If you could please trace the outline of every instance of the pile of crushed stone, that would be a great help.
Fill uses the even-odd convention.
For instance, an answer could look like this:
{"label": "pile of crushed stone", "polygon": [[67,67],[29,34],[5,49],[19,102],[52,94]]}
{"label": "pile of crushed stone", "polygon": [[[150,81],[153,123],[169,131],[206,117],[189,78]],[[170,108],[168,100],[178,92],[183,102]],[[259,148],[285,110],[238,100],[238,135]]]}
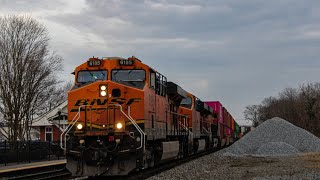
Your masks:
{"label": "pile of crushed stone", "polygon": [[320,139],[307,131],[292,124],[287,121],[277,117],[265,121],[255,129],[247,134],[241,139],[228,148],[223,151],[224,155],[230,155],[228,156],[237,155],[268,156],[279,156],[292,155],[300,153],[311,152],[320,152]]}

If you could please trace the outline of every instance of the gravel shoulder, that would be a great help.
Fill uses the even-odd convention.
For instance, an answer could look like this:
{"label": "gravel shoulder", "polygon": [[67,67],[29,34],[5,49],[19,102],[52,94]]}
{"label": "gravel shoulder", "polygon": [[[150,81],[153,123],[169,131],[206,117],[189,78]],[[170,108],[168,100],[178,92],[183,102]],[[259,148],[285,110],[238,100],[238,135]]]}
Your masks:
{"label": "gravel shoulder", "polygon": [[149,180],[168,179],[320,179],[320,153],[306,153],[293,156],[271,157],[243,156],[222,156],[221,153],[216,153],[210,155],[204,156],[198,159],[174,168],[149,178]]}
{"label": "gravel shoulder", "polygon": [[320,180],[320,139],[312,134],[280,118],[276,117],[266,121],[250,132],[231,146],[220,151],[194,160],[150,178],[150,180],[163,179],[248,179],[315,179]]}

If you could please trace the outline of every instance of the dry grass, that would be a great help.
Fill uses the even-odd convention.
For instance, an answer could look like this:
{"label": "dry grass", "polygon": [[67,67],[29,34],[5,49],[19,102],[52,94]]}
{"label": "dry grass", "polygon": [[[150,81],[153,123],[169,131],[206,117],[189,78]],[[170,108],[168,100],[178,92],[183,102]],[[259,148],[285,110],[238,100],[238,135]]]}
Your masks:
{"label": "dry grass", "polygon": [[317,152],[313,153],[305,153],[297,157],[301,160],[305,161],[307,163],[305,164],[304,165],[305,168],[320,169],[320,152]]}

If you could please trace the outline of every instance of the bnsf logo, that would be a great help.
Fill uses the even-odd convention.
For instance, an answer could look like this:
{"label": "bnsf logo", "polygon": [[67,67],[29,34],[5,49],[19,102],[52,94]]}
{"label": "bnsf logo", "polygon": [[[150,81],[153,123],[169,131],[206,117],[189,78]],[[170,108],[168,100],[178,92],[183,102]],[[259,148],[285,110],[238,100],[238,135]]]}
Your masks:
{"label": "bnsf logo", "polygon": [[[94,100],[86,99],[81,99],[77,100],[75,104],[73,105],[77,107],[85,105],[89,105],[94,106],[92,105],[102,106],[107,104],[108,100],[108,98],[104,98],[106,99],[92,99]],[[119,105],[126,104],[124,105],[129,106],[133,103],[136,102],[140,102],[141,98],[132,98],[127,101],[125,98],[113,98],[115,99],[111,99],[110,104],[121,104]],[[78,108],[74,109],[71,109],[70,113],[71,112],[77,112],[78,110]],[[91,108],[91,110],[96,110],[103,109],[105,108],[101,108],[95,109],[97,108]]]}

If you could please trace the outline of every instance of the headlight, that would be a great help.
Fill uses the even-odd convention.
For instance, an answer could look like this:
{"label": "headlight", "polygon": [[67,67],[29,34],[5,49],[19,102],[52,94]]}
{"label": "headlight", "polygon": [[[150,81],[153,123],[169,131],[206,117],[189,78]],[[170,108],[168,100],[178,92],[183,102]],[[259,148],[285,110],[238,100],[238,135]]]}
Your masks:
{"label": "headlight", "polygon": [[123,127],[122,122],[121,124],[120,122],[116,124],[117,129],[121,129]]}
{"label": "headlight", "polygon": [[106,91],[101,91],[100,94],[102,96],[106,96],[107,95]]}
{"label": "headlight", "polygon": [[107,95],[107,85],[100,85],[100,96],[104,97],[105,96]]}
{"label": "headlight", "polygon": [[83,126],[82,124],[78,124],[77,127],[78,130],[80,130],[84,127]]}
{"label": "headlight", "polygon": [[101,85],[103,86],[100,86],[100,90],[105,91],[107,87],[105,85]]}

